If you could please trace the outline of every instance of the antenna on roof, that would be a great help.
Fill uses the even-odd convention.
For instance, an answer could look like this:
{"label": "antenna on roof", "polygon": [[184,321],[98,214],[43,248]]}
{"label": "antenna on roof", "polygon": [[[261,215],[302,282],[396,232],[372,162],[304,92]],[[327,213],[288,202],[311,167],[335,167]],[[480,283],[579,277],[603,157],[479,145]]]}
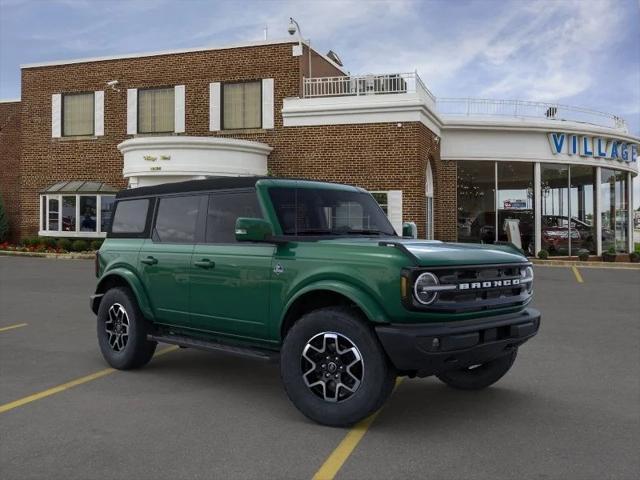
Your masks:
{"label": "antenna on roof", "polygon": [[268,39],[268,25],[265,25],[264,28],[264,40],[267,41]]}

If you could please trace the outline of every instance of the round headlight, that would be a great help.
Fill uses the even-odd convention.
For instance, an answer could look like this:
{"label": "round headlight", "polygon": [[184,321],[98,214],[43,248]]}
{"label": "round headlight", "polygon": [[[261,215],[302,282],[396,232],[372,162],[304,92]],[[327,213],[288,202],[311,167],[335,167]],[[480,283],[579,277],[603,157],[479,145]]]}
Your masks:
{"label": "round headlight", "polygon": [[438,278],[433,273],[427,272],[421,274],[416,280],[414,286],[414,296],[418,302],[424,305],[428,305],[434,302],[437,296],[437,291],[431,288],[437,286],[439,283]]}
{"label": "round headlight", "polygon": [[533,282],[534,276],[533,267],[529,266],[526,267],[521,269],[521,276],[522,282],[527,284],[527,289],[530,293],[533,287]]}

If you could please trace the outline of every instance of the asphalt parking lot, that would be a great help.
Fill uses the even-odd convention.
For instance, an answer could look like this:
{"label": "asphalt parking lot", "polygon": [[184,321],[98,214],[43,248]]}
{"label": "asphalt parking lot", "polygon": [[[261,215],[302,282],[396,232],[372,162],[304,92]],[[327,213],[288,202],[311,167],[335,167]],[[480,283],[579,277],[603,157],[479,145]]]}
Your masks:
{"label": "asphalt parking lot", "polygon": [[[319,426],[307,420],[290,404],[281,386],[277,365],[191,350],[172,350],[154,359],[145,369],[129,372],[108,371],[97,347],[93,315],[88,308],[88,297],[95,283],[91,261],[0,257],[0,476],[4,479],[55,478],[76,479],[181,479],[185,478],[312,479],[349,431]],[[428,479],[638,479],[640,470],[640,270],[579,269],[578,276],[568,267],[536,267],[536,307],[544,313],[540,334],[522,348],[513,370],[499,383],[485,391],[468,393],[451,390],[433,378],[404,380],[337,473],[336,478],[377,479],[413,478]],[[49,390],[81,377],[85,382],[57,392]],[[29,396],[45,391],[53,393],[42,398]],[[1,411],[9,403],[16,407]]]}

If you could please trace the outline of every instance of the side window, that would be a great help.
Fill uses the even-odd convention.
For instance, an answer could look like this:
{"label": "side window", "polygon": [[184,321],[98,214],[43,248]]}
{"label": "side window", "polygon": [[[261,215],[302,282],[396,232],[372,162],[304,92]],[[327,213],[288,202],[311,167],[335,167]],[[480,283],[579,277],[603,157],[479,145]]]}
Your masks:
{"label": "side window", "polygon": [[150,201],[147,199],[139,199],[137,200],[131,200],[119,201],[116,206],[111,232],[123,234],[139,234],[145,231],[148,210]]}
{"label": "side window", "polygon": [[153,238],[157,241],[171,243],[187,243],[195,241],[198,213],[201,196],[189,195],[191,196],[166,197],[159,200]]}
{"label": "side window", "polygon": [[235,222],[238,217],[263,218],[257,199],[255,190],[250,192],[233,192],[212,194],[209,198],[209,202],[206,227],[206,243],[235,243]]}

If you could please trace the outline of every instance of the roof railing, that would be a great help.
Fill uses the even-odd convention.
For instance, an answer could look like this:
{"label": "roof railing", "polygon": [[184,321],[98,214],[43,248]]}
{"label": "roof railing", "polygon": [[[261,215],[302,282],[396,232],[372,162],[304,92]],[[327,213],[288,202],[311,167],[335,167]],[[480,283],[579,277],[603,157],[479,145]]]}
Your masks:
{"label": "roof railing", "polygon": [[437,98],[436,103],[438,113],[444,115],[487,117],[497,116],[517,118],[537,118],[550,120],[571,121],[596,125],[628,132],[626,121],[619,116],[591,109],[554,103],[539,102],[519,100],[504,100],[469,98]]}
{"label": "roof railing", "polygon": [[303,98],[371,95],[417,93],[424,93],[434,102],[435,98],[424,84],[416,72],[408,73],[374,74],[361,75],[305,78],[303,83],[304,87],[303,92]]}

